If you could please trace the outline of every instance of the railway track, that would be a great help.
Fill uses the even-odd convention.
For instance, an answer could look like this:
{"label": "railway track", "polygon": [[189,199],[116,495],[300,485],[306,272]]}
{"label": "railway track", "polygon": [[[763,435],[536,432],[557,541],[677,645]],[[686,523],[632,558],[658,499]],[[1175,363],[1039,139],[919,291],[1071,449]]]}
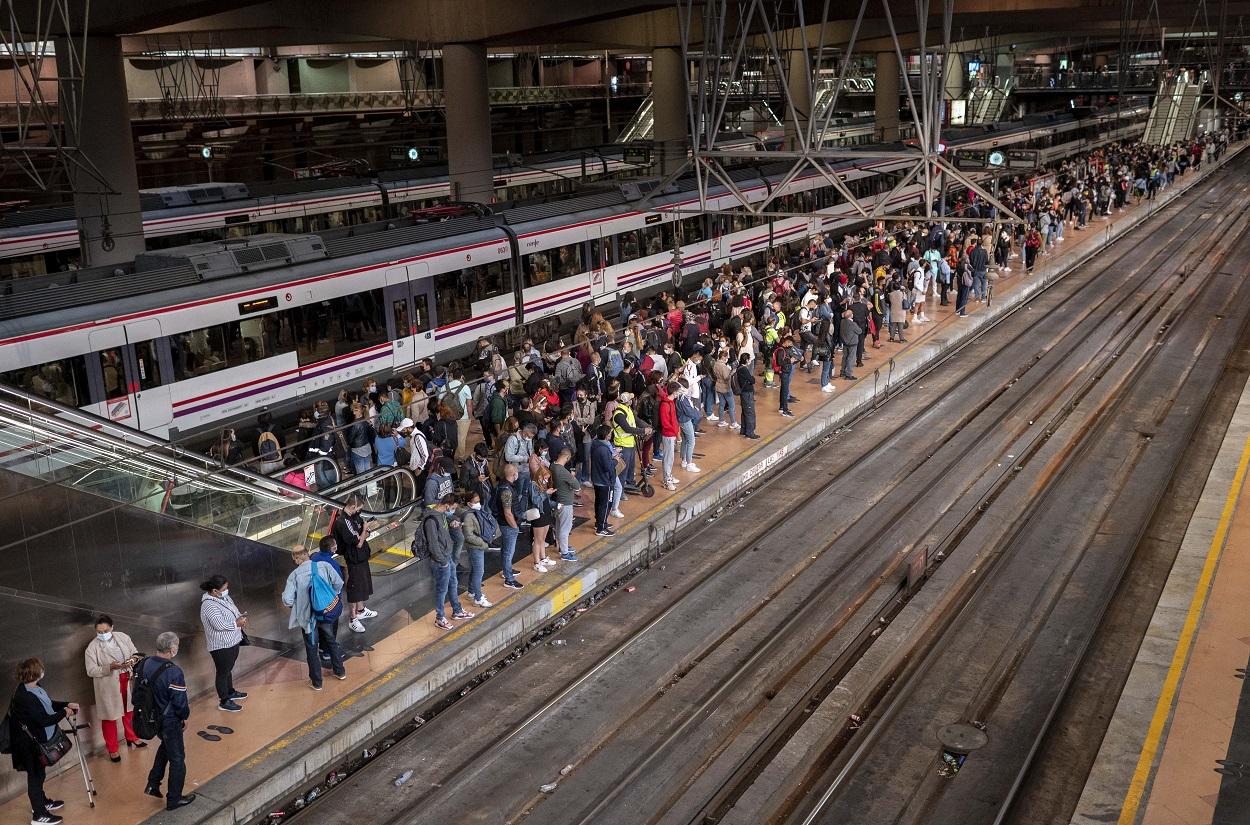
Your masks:
{"label": "railway track", "polygon": [[[1238,161],[1102,256],[1052,287],[740,502],[690,535],[626,590],[618,590],[345,781],[292,821],[357,823],[363,809],[375,823],[473,822],[628,823],[995,821],[986,805],[963,798],[968,776],[985,771],[981,796],[1010,792],[1063,686],[1049,684],[1088,634],[1107,585],[1118,578],[1137,523],[1144,525],[1171,473],[1166,457],[1185,445],[1199,415],[1184,402],[1203,397],[1246,320],[1246,278],[1219,274],[1222,261],[1247,259],[1249,218],[1228,216],[1216,224],[1194,201],[1229,202],[1250,184],[1250,162]],[[936,727],[961,722],[989,739],[953,776],[936,738]],[[1021,673],[1047,681],[1048,695],[1022,690]],[[410,769],[413,777],[397,787],[392,780]]]}

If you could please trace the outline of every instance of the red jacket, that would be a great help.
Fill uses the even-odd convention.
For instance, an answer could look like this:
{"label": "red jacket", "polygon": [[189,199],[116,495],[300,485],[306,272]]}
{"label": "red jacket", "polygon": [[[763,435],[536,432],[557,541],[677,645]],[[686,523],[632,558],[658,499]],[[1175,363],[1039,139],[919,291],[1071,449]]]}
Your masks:
{"label": "red jacket", "polygon": [[680,431],[676,410],[676,400],[669,395],[665,387],[661,386],[658,390],[659,412],[659,428],[661,437],[676,437]]}

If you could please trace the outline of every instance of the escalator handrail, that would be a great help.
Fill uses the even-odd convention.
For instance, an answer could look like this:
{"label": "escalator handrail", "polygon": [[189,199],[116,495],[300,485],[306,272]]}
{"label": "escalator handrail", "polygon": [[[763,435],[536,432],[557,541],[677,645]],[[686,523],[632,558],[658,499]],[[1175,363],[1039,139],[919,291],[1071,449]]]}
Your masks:
{"label": "escalator handrail", "polygon": [[[138,459],[157,461],[184,476],[183,482],[214,480],[261,495],[275,502],[291,503],[292,495],[311,504],[341,509],[342,503],[312,491],[286,484],[280,480],[239,467],[223,466],[206,457],[135,430],[126,429],[90,413],[30,394],[7,385],[0,385],[0,391],[26,401],[33,406],[25,407],[0,398],[0,409],[29,418],[32,429],[41,429],[51,437],[61,437],[60,431],[68,431],[83,438],[89,444],[103,444],[130,451],[130,455],[117,456],[116,462]],[[50,415],[34,407],[47,407],[59,415]],[[99,429],[79,423],[77,419],[93,422]],[[106,430],[121,430],[125,437],[114,435]],[[367,513],[372,516],[385,517],[385,513]]]}

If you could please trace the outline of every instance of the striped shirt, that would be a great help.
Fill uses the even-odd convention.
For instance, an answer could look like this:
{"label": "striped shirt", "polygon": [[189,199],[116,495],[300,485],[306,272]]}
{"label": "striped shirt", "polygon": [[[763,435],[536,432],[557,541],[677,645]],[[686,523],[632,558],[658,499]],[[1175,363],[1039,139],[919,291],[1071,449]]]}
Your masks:
{"label": "striped shirt", "polygon": [[201,601],[200,616],[205,634],[208,651],[229,648],[237,645],[242,641],[243,633],[235,621],[242,615],[230,597],[215,597],[208,593],[203,593]]}

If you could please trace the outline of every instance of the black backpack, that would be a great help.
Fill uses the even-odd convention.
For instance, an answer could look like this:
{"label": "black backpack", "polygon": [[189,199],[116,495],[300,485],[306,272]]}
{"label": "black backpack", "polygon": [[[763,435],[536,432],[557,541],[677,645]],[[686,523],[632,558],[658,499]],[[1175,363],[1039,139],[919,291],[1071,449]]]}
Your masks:
{"label": "black backpack", "polygon": [[131,698],[133,709],[133,730],[142,740],[150,740],[157,736],[161,729],[161,723],[165,714],[156,697],[154,685],[164,671],[174,665],[171,661],[164,661],[148,679],[143,676],[145,657],[135,664],[130,682]]}

